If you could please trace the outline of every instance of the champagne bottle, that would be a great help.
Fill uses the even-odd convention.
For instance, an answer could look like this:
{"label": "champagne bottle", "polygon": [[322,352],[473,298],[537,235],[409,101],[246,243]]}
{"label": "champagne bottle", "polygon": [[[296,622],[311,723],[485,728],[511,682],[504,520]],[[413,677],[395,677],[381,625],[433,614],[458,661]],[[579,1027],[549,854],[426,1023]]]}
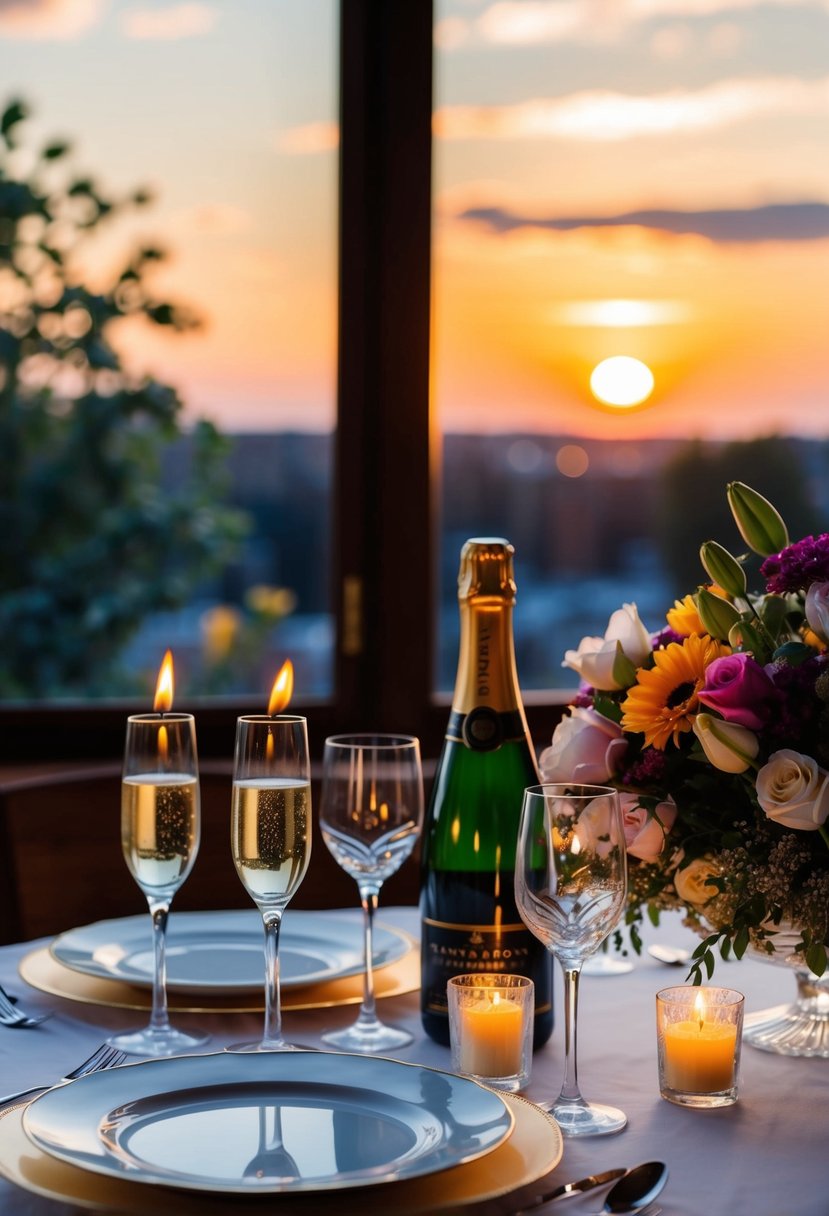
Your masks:
{"label": "champagne bottle", "polygon": [[552,1030],[552,959],[541,943],[525,928],[515,906],[514,889],[515,852],[524,789],[539,782],[517,680],[512,624],[515,589],[512,546],[505,539],[470,539],[462,548],[458,586],[461,627],[459,662],[451,713],[424,829],[421,883],[421,1011],[424,1030],[441,1044],[449,1041],[446,987],[448,979],[460,973],[510,972],[529,976],[535,982],[535,1047],[546,1041]]}

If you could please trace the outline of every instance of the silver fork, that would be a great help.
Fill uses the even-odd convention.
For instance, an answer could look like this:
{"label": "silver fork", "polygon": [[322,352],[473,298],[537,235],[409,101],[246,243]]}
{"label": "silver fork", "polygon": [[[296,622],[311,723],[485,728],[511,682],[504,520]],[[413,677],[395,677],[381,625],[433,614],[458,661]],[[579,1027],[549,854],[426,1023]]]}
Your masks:
{"label": "silver fork", "polygon": [[4,989],[0,985],[0,1025],[15,1028],[24,1028],[37,1026],[52,1016],[51,1011],[41,1015],[29,1015],[15,1005]]}
{"label": "silver fork", "polygon": [[126,1053],[104,1042],[85,1061],[57,1081],[32,1087],[19,1092],[0,1097],[0,1106],[12,1104],[86,1075],[119,1066],[127,1059]]}

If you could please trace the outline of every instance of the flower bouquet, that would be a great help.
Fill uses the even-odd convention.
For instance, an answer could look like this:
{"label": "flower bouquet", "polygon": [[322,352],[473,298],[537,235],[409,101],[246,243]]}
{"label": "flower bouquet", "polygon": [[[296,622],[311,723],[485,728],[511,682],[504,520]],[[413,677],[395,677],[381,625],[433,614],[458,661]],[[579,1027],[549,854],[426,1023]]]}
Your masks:
{"label": "flower bouquet", "polygon": [[627,923],[635,950],[641,949],[639,925],[645,913],[657,924],[661,909],[678,908],[703,939],[694,954],[691,971],[695,983],[713,974],[716,948],[722,957],[741,957],[750,945],[771,954],[781,947],[818,976],[826,970],[829,918],[829,533],[791,543],[780,515],[765,498],[741,482],[727,488],[728,502],[745,545],[765,559],[760,569],[766,590],[756,593],[748,590],[744,555],[736,556],[712,540],[702,545],[700,554],[707,581],[667,612],[667,627],[651,636],[631,603],[612,613],[604,638],[585,638],[563,661],[581,676],[581,689],[539,760],[544,781],[610,782],[620,790],[630,862]]}

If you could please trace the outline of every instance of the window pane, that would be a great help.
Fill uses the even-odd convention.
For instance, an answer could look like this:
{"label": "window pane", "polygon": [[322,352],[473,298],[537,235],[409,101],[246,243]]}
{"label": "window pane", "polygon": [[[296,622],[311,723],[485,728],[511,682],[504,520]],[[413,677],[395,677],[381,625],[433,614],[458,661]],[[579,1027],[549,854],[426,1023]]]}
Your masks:
{"label": "window pane", "polygon": [[[747,480],[781,507],[795,535],[826,524],[829,363],[825,334],[829,313],[829,153],[825,56],[829,11],[810,3],[593,5],[582,1],[506,0],[496,3],[438,0],[436,12],[435,217],[435,395],[443,437],[442,598],[438,684],[451,687],[456,655],[455,574],[462,539],[480,532],[506,535],[515,545],[519,596],[516,620],[519,672],[526,689],[575,684],[560,660],[584,635],[603,634],[611,611],[634,600],[648,628],[658,632],[674,597],[693,591],[704,576],[696,554],[703,539],[741,544],[725,507],[725,481]],[[609,364],[604,386],[590,379],[602,361],[620,356],[633,362]]]}
{"label": "window pane", "polygon": [[[0,697],[143,693],[167,646],[174,651],[178,686],[190,694],[266,691],[283,657],[293,658],[299,695],[327,694],[332,688],[333,627],[327,574],[336,370],[337,5],[334,0],[162,3],[54,0],[48,4],[0,6],[0,105],[22,98],[31,116],[7,128],[18,149],[0,149],[7,185],[0,185],[0,391],[6,475],[13,489],[5,510],[0,548],[4,595],[0,612],[6,659],[0,678]],[[19,224],[13,210],[24,187],[44,201],[45,211]],[[96,199],[128,200],[141,187],[152,199],[101,217]],[[164,261],[151,255],[113,286],[138,248],[168,251]],[[200,421],[211,421],[228,440],[227,451],[211,457],[212,440]],[[177,390],[180,414],[160,386],[142,390],[143,376]],[[67,139],[72,150],[39,159],[43,147]],[[107,317],[95,346],[95,299]],[[68,290],[86,289],[72,317]],[[19,270],[31,270],[38,282],[28,290]],[[177,314],[158,309],[168,302],[183,306]],[[26,364],[13,371],[15,350]]]}

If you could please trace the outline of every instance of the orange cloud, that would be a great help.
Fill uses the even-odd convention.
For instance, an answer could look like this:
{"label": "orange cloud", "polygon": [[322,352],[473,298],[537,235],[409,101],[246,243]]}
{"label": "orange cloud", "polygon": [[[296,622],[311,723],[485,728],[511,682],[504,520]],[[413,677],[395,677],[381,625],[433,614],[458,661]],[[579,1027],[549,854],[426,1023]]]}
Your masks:
{"label": "orange cloud", "polygon": [[771,115],[829,114],[829,77],[806,81],[789,76],[721,81],[696,91],[678,90],[656,94],[635,96],[606,90],[589,90],[556,98],[539,98],[511,105],[479,106],[446,106],[435,112],[434,129],[436,137],[449,140],[500,139],[544,139],[553,138],[615,142],[645,136],[688,134],[724,127],[741,121]]}
{"label": "orange cloud", "polygon": [[128,38],[142,40],[175,40],[201,36],[211,31],[216,24],[218,13],[213,7],[193,0],[163,9],[132,9],[124,13],[121,20],[122,30]]}
{"label": "orange cloud", "polygon": [[71,40],[79,37],[99,22],[109,0],[0,0],[0,35],[11,38],[34,40]]}
{"label": "orange cloud", "polygon": [[334,122],[316,122],[282,131],[277,138],[277,147],[282,152],[295,155],[310,155],[335,150],[339,145],[339,125]]}

